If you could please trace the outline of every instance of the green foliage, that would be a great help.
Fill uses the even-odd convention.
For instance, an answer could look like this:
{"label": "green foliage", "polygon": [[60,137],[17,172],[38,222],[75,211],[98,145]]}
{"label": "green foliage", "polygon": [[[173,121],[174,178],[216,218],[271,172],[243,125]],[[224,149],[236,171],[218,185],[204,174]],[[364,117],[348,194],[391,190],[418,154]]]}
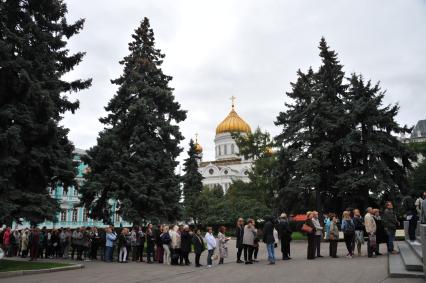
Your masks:
{"label": "green foliage", "polygon": [[197,200],[196,205],[199,209],[198,216],[199,223],[205,225],[211,225],[226,224],[225,216],[228,208],[225,202],[225,198],[222,187],[218,186],[215,186],[212,188],[204,186],[202,191]]}
{"label": "green foliage", "polygon": [[82,203],[89,209],[91,217],[109,222],[112,211],[109,202],[110,198],[118,200],[118,212],[122,215],[123,219],[135,223],[155,219],[163,221],[172,221],[180,216],[180,178],[175,173],[177,163],[176,159],[182,150],[178,145],[183,138],[180,132],[178,124],[186,118],[186,112],[180,109],[180,104],[176,102],[169,82],[172,78],[164,74],[161,68],[164,56],[159,49],[155,48],[154,32],[150,27],[149,20],[145,18],[132,36],[133,40],[129,45],[130,54],[120,62],[124,67],[123,75],[111,82],[119,86],[117,93],[110,101],[106,109],[109,114],[99,120],[105,125],[105,129],[99,134],[97,145],[89,150],[87,155],[84,159],[92,170],[86,175],[87,182],[82,189]]}
{"label": "green foliage", "polygon": [[412,142],[408,143],[408,147],[414,151],[415,152],[424,156],[426,156],[426,141],[422,142]]}
{"label": "green foliage", "polygon": [[188,157],[184,162],[184,171],[185,173],[182,179],[183,184],[184,206],[184,214],[187,219],[191,218],[196,225],[198,221],[198,211],[200,210],[197,203],[197,200],[200,196],[203,186],[202,181],[203,177],[198,171],[198,159],[195,145],[193,140],[191,139],[189,144]]}
{"label": "green foliage", "polygon": [[84,53],[69,54],[66,42],[83,28],[84,19],[68,24],[66,18],[67,8],[62,0],[18,1],[0,1],[0,207],[0,223],[18,221],[22,218],[33,223],[38,223],[46,220],[54,220],[56,214],[59,210],[59,204],[48,194],[48,187],[63,186],[65,190],[71,185],[75,184],[75,169],[72,161],[74,147],[67,137],[69,130],[60,125],[63,114],[69,111],[73,113],[80,107],[78,101],[72,101],[67,95],[89,87],[92,80],[82,80],[66,81],[61,78],[81,62]]}
{"label": "green foliage", "polygon": [[410,183],[409,181],[411,191],[415,192],[419,194],[422,192],[426,192],[426,159],[425,159],[421,162],[420,162],[413,172],[410,177]]}
{"label": "green foliage", "polygon": [[[384,92],[380,91],[378,84],[373,86],[370,82],[365,83],[361,76],[353,75],[346,84],[344,80],[345,75],[334,51],[330,50],[323,38],[319,47],[322,64],[316,73],[311,68],[305,73],[299,70],[297,82],[292,84],[292,91],[286,94],[293,102],[286,104],[286,109],[278,115],[276,125],[282,127],[282,132],[276,139],[281,148],[279,155],[279,201],[281,209],[298,213],[302,209],[313,209],[313,199],[317,210],[330,210],[340,212],[347,206],[364,208],[374,201],[371,196],[377,199],[395,199],[399,193],[405,193],[407,188],[407,171],[411,170],[411,161],[415,160],[415,155],[395,137],[392,133],[410,133],[410,128],[400,126],[395,120],[399,106],[383,106]],[[401,159],[401,164],[395,161]]]}

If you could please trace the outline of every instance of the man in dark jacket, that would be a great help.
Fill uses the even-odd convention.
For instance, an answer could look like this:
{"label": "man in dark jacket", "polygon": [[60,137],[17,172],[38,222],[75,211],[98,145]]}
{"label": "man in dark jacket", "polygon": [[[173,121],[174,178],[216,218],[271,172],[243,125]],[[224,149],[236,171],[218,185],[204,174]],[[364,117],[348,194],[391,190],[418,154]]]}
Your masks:
{"label": "man in dark jacket", "polygon": [[181,233],[181,250],[180,265],[183,265],[183,261],[185,261],[185,265],[189,265],[191,264],[189,260],[189,254],[191,250],[192,237],[192,233],[190,233],[189,227],[190,226],[186,225],[183,227],[183,231]]}
{"label": "man in dark jacket", "polygon": [[387,248],[388,249],[388,253],[397,254],[398,252],[394,250],[394,244],[395,234],[397,227],[399,224],[395,213],[393,209],[393,204],[389,201],[387,202],[386,203],[385,210],[383,214],[383,218],[382,219],[384,228],[388,237]]}
{"label": "man in dark jacket", "polygon": [[415,234],[417,226],[418,219],[417,212],[415,204],[415,199],[414,201],[415,196],[411,196],[409,195],[404,198],[402,202],[404,211],[406,215],[406,218],[409,224],[408,229],[409,238],[412,242],[416,240],[416,236]]}
{"label": "man in dark jacket", "polygon": [[237,257],[237,263],[243,263],[243,261],[241,259],[242,252],[244,247],[243,245],[244,227],[244,222],[243,218],[239,218],[237,222],[236,231],[236,239]]}
{"label": "man in dark jacket", "polygon": [[291,259],[290,256],[290,243],[292,238],[291,237],[292,232],[290,228],[287,216],[285,213],[282,213],[279,219],[278,226],[278,230],[281,243],[282,258],[283,260],[287,260]]}
{"label": "man in dark jacket", "polygon": [[271,217],[266,217],[265,220],[266,220],[263,231],[263,241],[266,245],[267,246],[268,258],[269,264],[275,264],[274,245],[275,241],[274,236],[274,226],[272,220],[274,219]]}
{"label": "man in dark jacket", "polygon": [[205,244],[202,236],[201,235],[201,231],[198,229],[196,229],[194,234],[192,236],[192,242],[194,246],[195,260],[195,265],[196,267],[200,267],[202,266],[200,263],[200,257],[202,253],[205,249]]}

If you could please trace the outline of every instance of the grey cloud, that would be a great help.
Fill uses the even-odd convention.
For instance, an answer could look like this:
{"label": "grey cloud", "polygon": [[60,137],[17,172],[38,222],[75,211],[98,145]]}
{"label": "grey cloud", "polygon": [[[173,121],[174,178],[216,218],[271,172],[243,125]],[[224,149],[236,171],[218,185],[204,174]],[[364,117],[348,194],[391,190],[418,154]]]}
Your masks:
{"label": "grey cloud", "polygon": [[382,88],[387,90],[385,103],[400,103],[401,109],[398,119],[402,124],[414,125],[417,120],[426,118],[424,108],[426,104],[424,70],[426,63],[426,5],[424,1],[320,1],[134,1],[88,1],[68,0],[69,19],[86,18],[85,29],[71,41],[70,47],[74,51],[88,51],[83,63],[66,77],[94,77],[93,88],[76,95],[82,104],[76,115],[65,115],[64,124],[71,129],[70,136],[77,146],[86,148],[95,144],[98,131],[103,128],[97,119],[105,114],[103,108],[114,94],[117,88],[108,81],[121,75],[122,67],[117,63],[128,53],[127,44],[131,39],[131,34],[145,15],[149,17],[157,39],[157,45],[166,55],[163,70],[174,78],[171,84],[175,89],[176,98],[188,112],[188,119],[180,125],[186,139],[182,145],[186,147],[189,141],[198,131],[200,142],[204,148],[205,159],[213,159],[215,127],[230,112],[230,95],[237,95],[237,112],[254,128],[259,126],[275,134],[281,131],[272,124],[286,100],[285,92],[290,90],[290,82],[295,81],[297,69],[306,70],[310,65],[315,69],[320,65],[317,46],[321,36],[325,36],[331,47],[336,50],[348,76],[353,72],[360,73],[374,82],[381,81]]}

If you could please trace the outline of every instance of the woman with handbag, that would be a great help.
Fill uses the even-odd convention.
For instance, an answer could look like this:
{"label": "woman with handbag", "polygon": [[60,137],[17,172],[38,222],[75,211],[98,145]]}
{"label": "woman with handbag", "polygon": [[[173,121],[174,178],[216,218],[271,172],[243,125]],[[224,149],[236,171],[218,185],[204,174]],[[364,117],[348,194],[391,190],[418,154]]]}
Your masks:
{"label": "woman with handbag", "polygon": [[315,259],[315,246],[316,248],[315,241],[315,233],[316,231],[314,223],[312,221],[313,216],[314,216],[313,212],[309,211],[308,213],[307,211],[307,219],[305,223],[303,224],[302,228],[302,232],[303,232],[307,235],[308,239],[307,260],[311,260]]}
{"label": "woman with handbag", "polygon": [[339,230],[337,224],[338,220],[336,216],[334,215],[333,214],[331,221],[329,233],[329,243],[330,247],[329,249],[330,253],[330,257],[334,258],[338,258],[337,253],[337,248],[339,237]]}

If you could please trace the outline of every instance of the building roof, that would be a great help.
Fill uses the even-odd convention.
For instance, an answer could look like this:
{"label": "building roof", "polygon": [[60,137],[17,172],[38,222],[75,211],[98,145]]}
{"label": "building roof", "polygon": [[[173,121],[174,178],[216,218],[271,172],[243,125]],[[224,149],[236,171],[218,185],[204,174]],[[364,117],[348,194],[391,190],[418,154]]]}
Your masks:
{"label": "building roof", "polygon": [[232,103],[232,108],[230,112],[226,118],[217,126],[216,130],[216,134],[227,133],[237,132],[240,133],[247,133],[247,134],[251,133],[251,129],[249,125],[236,113],[234,103]]}
{"label": "building roof", "polygon": [[426,120],[419,120],[413,130],[411,134],[411,138],[417,138],[426,137]]}

